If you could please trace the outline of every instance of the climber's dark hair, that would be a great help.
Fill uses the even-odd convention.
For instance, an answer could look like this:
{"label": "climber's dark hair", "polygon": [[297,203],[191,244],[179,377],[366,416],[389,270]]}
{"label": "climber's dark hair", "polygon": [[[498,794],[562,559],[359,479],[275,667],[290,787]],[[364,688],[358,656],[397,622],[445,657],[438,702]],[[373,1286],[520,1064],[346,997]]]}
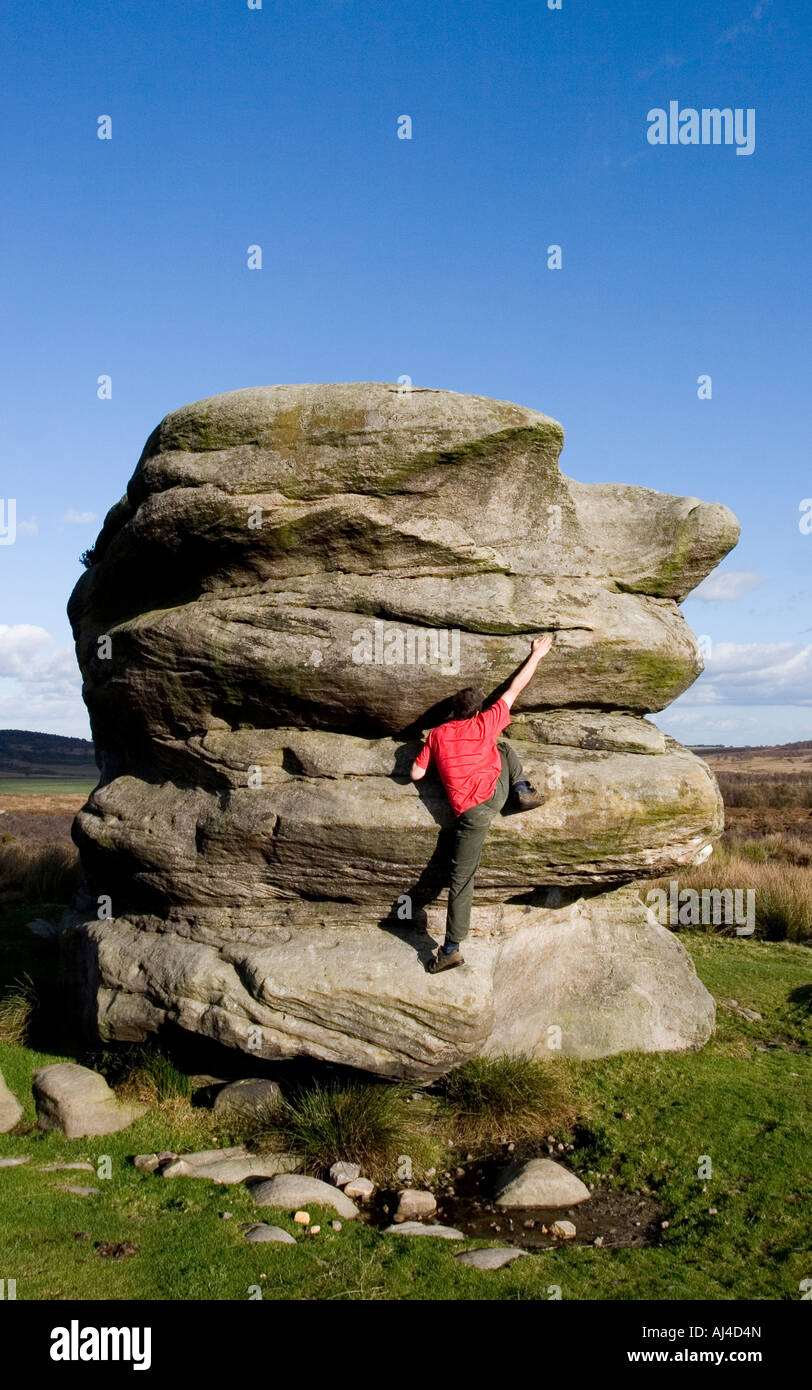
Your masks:
{"label": "climber's dark hair", "polygon": [[470,718],[481,711],[485,700],[485,694],[477,687],[466,687],[458,692],[452,699],[452,709],[449,718],[453,720],[462,720]]}

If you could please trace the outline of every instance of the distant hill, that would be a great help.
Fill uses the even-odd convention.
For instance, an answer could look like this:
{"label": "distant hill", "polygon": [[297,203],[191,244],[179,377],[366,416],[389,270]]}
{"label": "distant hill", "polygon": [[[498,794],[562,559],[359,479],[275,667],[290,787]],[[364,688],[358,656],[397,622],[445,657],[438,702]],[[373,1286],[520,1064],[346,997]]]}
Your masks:
{"label": "distant hill", "polygon": [[808,754],[812,749],[812,739],[777,745],[724,745],[720,744],[706,745],[694,745],[691,750],[701,754],[714,753],[719,753],[731,756],[740,755],[744,757],[749,755],[772,756],[790,758],[794,756]]}
{"label": "distant hill", "polygon": [[98,774],[92,742],[84,739],[31,731],[0,729],[0,778],[41,777],[70,777],[97,780]]}

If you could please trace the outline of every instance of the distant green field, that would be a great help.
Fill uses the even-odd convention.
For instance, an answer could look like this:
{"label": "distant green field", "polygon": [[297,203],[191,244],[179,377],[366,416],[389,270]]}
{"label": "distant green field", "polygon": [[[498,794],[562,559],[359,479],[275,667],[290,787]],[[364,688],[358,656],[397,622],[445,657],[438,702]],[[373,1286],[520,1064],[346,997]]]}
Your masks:
{"label": "distant green field", "polygon": [[56,778],[31,776],[18,778],[0,778],[0,795],[35,795],[88,794],[96,784],[97,779],[85,778]]}

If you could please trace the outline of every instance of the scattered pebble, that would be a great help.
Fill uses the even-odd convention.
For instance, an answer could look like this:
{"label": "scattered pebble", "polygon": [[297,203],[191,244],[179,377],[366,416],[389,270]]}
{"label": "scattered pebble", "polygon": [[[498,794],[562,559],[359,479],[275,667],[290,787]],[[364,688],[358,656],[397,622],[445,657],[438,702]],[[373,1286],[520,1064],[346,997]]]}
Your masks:
{"label": "scattered pebble", "polygon": [[398,1223],[430,1216],[436,1212],[437,1204],[434,1194],[428,1191],[412,1189],[404,1189],[398,1195],[398,1204],[394,1214],[394,1221]]}
{"label": "scattered pebble", "polygon": [[332,1220],[331,1225],[332,1229],[337,1232],[342,1229],[342,1222],[338,1220]]}
{"label": "scattered pebble", "polygon": [[597,1247],[602,1247],[604,1243],[604,1238],[601,1236],[599,1236],[594,1239],[593,1245]]}
{"label": "scattered pebble", "polygon": [[551,1228],[551,1233],[556,1237],[563,1239],[572,1239],[577,1235],[577,1230],[574,1224],[569,1221],[556,1221]]}
{"label": "scattered pebble", "polygon": [[313,1225],[306,1228],[306,1233],[310,1235],[316,1235],[320,1233],[321,1229],[321,1225]]}
{"label": "scattered pebble", "polygon": [[345,1195],[350,1198],[355,1198],[368,1199],[374,1194],[375,1188],[374,1182],[368,1178],[364,1177],[358,1177],[345,1184],[344,1189]]}
{"label": "scattered pebble", "polygon": [[245,1232],[245,1240],[251,1243],[272,1243],[295,1244],[295,1239],[290,1233],[278,1227],[264,1223],[249,1224]]}
{"label": "scattered pebble", "polygon": [[329,1176],[331,1181],[335,1186],[342,1187],[360,1177],[360,1167],[356,1164],[343,1161],[338,1161],[332,1165],[329,1171]]}
{"label": "scattered pebble", "polygon": [[308,1226],[310,1223],[310,1215],[307,1211],[299,1210],[295,1212],[293,1219],[296,1223]]}

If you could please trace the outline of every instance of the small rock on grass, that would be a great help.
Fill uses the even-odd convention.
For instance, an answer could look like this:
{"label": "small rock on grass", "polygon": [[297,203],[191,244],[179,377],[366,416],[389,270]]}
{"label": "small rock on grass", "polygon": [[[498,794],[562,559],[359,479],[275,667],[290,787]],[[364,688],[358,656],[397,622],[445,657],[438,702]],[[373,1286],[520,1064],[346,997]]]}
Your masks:
{"label": "small rock on grass", "polygon": [[347,1183],[344,1188],[345,1195],[350,1198],[369,1199],[374,1193],[375,1189],[375,1185],[373,1181],[364,1177],[359,1177]]}
{"label": "small rock on grass", "polygon": [[424,1236],[448,1239],[464,1239],[463,1233],[454,1228],[438,1225],[429,1225],[416,1221],[409,1221],[398,1224],[393,1224],[383,1229],[385,1234],[395,1234],[405,1236]]}
{"label": "small rock on grass", "polygon": [[134,1167],[139,1171],[148,1172],[153,1172],[159,1167],[159,1159],[157,1153],[149,1154],[136,1155],[133,1160]]}
{"label": "small rock on grass", "polygon": [[257,1223],[245,1231],[245,1240],[251,1243],[271,1243],[296,1244],[295,1238],[289,1233],[280,1227],[263,1223]]}
{"label": "small rock on grass", "polygon": [[0,1158],[0,1168],[7,1168],[19,1166],[27,1163],[31,1160],[31,1155],[24,1155],[22,1156],[6,1157]]}
{"label": "small rock on grass", "polygon": [[343,1188],[349,1182],[351,1182],[360,1177],[360,1167],[356,1164],[343,1161],[338,1161],[332,1165],[329,1171],[329,1176],[331,1181],[335,1186]]}
{"label": "small rock on grass", "polygon": [[302,1206],[312,1204],[332,1208],[344,1219],[352,1219],[358,1216],[358,1207],[335,1186],[312,1177],[286,1173],[256,1184],[251,1190],[251,1195],[258,1206],[296,1210]]}
{"label": "small rock on grass", "polygon": [[491,1270],[498,1269],[529,1252],[523,1250],[507,1247],[491,1247],[458,1253],[454,1258],[460,1263],[481,1270]]}
{"label": "small rock on grass", "polygon": [[65,1062],[51,1064],[36,1070],[31,1080],[40,1128],[44,1130],[62,1130],[69,1139],[114,1133],[128,1127],[148,1110],[146,1105],[120,1101],[100,1073],[74,1063]]}
{"label": "small rock on grass", "polygon": [[277,1082],[264,1078],[246,1078],[229,1083],[219,1090],[214,1100],[213,1112],[220,1119],[244,1120],[269,1115],[281,1106],[282,1094]]}
{"label": "small rock on grass", "polygon": [[97,1195],[99,1195],[100,1189],[94,1187],[84,1186],[73,1184],[64,1183],[55,1185],[60,1189],[74,1195],[86,1198]]}
{"label": "small rock on grass", "polygon": [[14,1093],[9,1089],[0,1072],[0,1133],[7,1133],[15,1127],[23,1115],[23,1108]]}

